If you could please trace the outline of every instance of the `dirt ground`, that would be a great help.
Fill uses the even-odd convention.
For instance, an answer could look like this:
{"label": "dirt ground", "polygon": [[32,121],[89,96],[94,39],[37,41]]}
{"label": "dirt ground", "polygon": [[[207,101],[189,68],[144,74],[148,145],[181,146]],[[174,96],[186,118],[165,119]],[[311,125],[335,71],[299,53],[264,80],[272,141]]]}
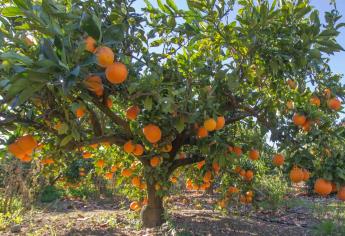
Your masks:
{"label": "dirt ground", "polygon": [[[213,209],[217,198],[200,193],[190,192],[182,195],[169,197],[166,202],[167,209],[169,209],[168,220],[162,227],[155,229],[140,229],[140,221],[137,213],[127,210],[128,202],[120,199],[108,199],[93,201],[84,201],[76,199],[66,199],[57,201],[26,213],[25,218],[20,226],[13,226],[4,232],[0,232],[0,235],[27,235],[31,236],[38,235],[64,235],[68,236],[89,235],[105,236],[110,235],[179,235],[183,236],[194,235],[237,235],[241,236],[258,235],[291,235],[295,236],[304,235],[310,235],[310,230],[319,221],[305,208],[300,206],[296,206],[273,211],[254,209],[251,205],[231,207],[227,209],[228,213]],[[11,234],[11,230],[16,232]]]}

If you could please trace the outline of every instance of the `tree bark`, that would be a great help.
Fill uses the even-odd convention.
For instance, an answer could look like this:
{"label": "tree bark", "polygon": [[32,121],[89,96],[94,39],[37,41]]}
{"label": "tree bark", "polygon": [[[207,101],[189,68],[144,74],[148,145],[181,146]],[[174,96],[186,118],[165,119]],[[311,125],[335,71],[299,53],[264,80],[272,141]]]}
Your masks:
{"label": "tree bark", "polygon": [[162,196],[158,196],[154,183],[148,183],[147,186],[148,204],[144,207],[143,208],[141,212],[141,217],[143,225],[143,227],[148,228],[157,227],[155,226],[160,226],[165,222],[164,215],[163,198]]}

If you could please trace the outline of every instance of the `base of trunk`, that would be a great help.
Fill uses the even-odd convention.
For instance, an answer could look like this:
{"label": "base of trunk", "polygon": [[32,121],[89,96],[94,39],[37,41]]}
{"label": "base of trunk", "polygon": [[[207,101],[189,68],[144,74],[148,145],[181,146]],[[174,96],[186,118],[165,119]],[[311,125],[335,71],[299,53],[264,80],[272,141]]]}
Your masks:
{"label": "base of trunk", "polygon": [[154,208],[149,206],[145,206],[142,210],[141,213],[141,217],[143,225],[143,227],[148,228],[150,228],[160,226],[165,222],[164,215],[164,211],[163,207],[159,208]]}

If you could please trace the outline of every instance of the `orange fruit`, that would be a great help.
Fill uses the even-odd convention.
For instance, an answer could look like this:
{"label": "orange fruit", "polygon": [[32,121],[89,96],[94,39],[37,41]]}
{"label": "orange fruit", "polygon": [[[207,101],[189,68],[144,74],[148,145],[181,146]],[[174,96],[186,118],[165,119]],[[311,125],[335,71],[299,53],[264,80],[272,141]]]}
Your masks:
{"label": "orange fruit", "polygon": [[150,165],[153,167],[157,167],[160,163],[161,160],[160,159],[158,156],[155,156],[151,158],[150,161]]}
{"label": "orange fruit", "polygon": [[306,121],[306,117],[303,115],[296,113],[295,115],[294,113],[293,119],[293,123],[297,126],[303,126]]}
{"label": "orange fruit", "polygon": [[89,147],[95,149],[98,147],[98,143],[93,143],[95,144],[90,144]]}
{"label": "orange fruit", "polygon": [[294,102],[292,101],[287,101],[287,104],[286,105],[289,110],[295,109],[294,108]]}
{"label": "orange fruit", "polygon": [[41,164],[45,165],[49,165],[54,164],[54,160],[50,158],[46,158],[41,160]]}
{"label": "orange fruit", "polygon": [[258,160],[260,156],[260,154],[258,150],[252,149],[251,151],[250,149],[249,155],[249,159],[254,160]]}
{"label": "orange fruit", "polygon": [[153,124],[148,124],[150,125],[146,125],[143,129],[143,133],[146,139],[151,143],[156,143],[160,140],[162,135],[161,131],[159,127]]}
{"label": "orange fruit", "polygon": [[219,116],[218,118],[217,116],[216,126],[215,130],[219,130],[223,128],[225,124],[225,120],[224,116]]}
{"label": "orange fruit", "polygon": [[136,176],[132,178],[131,181],[132,185],[139,188],[141,184],[141,180],[140,177]]}
{"label": "orange fruit", "polygon": [[112,167],[111,165],[111,172],[116,172],[117,170],[117,166],[113,165]]}
{"label": "orange fruit", "polygon": [[109,98],[107,98],[106,103],[107,106],[110,110],[113,105],[113,101]]}
{"label": "orange fruit", "polygon": [[283,165],[285,161],[285,157],[281,154],[278,154],[274,155],[273,159],[273,163],[275,166],[279,166]]}
{"label": "orange fruit", "polygon": [[105,174],[105,178],[109,180],[111,180],[113,177],[113,173],[111,172],[109,172]]}
{"label": "orange fruit", "polygon": [[96,94],[98,96],[102,96],[104,91],[104,89],[101,77],[94,75],[90,75],[92,76],[88,76],[83,82],[87,89],[92,92]]}
{"label": "orange fruit", "polygon": [[8,147],[9,152],[15,156],[15,157],[19,158],[23,158],[26,154],[26,153],[16,142],[11,144]]}
{"label": "orange fruit", "polygon": [[122,63],[118,62],[116,62],[106,67],[105,74],[108,81],[113,84],[120,84],[124,82],[127,79],[128,73],[127,67]]}
{"label": "orange fruit", "polygon": [[34,137],[30,135],[26,135],[21,137],[20,136],[16,142],[19,147],[23,150],[24,150],[26,154],[31,154],[33,150],[37,147],[38,143],[37,142],[34,138]]}
{"label": "orange fruit", "polygon": [[211,178],[212,178],[212,174],[211,171],[206,171],[205,175],[203,177],[203,181],[206,182],[210,182]]}
{"label": "orange fruit", "polygon": [[297,86],[296,82],[293,80],[291,79],[290,78],[287,82],[289,86],[291,89],[295,89]]}
{"label": "orange fruit", "polygon": [[247,170],[245,176],[245,180],[250,181],[253,179],[254,175],[253,171],[249,170]]}
{"label": "orange fruit", "polygon": [[132,170],[128,168],[127,169],[123,169],[121,172],[121,175],[124,177],[130,177],[132,174]]}
{"label": "orange fruit", "polygon": [[340,100],[339,100],[336,98],[331,98],[333,99],[329,99],[327,102],[328,107],[329,109],[337,111],[341,109],[341,104]]}
{"label": "orange fruit", "polygon": [[307,181],[310,177],[310,172],[308,170],[304,169],[302,170],[303,172],[303,181]]}
{"label": "orange fruit", "polygon": [[211,118],[204,121],[204,128],[208,131],[214,131],[216,129],[217,123],[213,118]]}
{"label": "orange fruit", "polygon": [[84,152],[82,155],[84,159],[87,159],[92,157],[92,153],[88,152]]}
{"label": "orange fruit", "polygon": [[140,110],[140,108],[138,106],[134,105],[130,107],[129,107],[126,112],[126,115],[127,119],[132,121],[136,119],[138,114],[139,114]]}
{"label": "orange fruit", "polygon": [[239,174],[242,169],[240,166],[236,166],[234,170],[236,174],[237,172]]}
{"label": "orange fruit", "polygon": [[198,127],[197,137],[201,139],[202,138],[204,138],[208,136],[208,132],[206,128],[204,127],[200,127],[199,129]]}
{"label": "orange fruit", "polygon": [[303,181],[304,177],[304,173],[303,172],[300,168],[296,167],[293,167],[290,172],[289,177],[290,175],[290,180],[295,183],[299,183],[299,182]]}
{"label": "orange fruit", "polygon": [[145,197],[142,202],[143,205],[147,205],[148,203],[148,199],[149,198]]}
{"label": "orange fruit", "polygon": [[328,99],[330,98],[332,93],[330,89],[329,88],[325,88],[327,89],[324,89],[323,95]]}
{"label": "orange fruit", "polygon": [[105,161],[102,159],[98,160],[97,160],[95,164],[96,167],[103,168],[105,164]]}
{"label": "orange fruit", "polygon": [[238,146],[234,146],[233,149],[233,151],[238,157],[242,155],[242,148]]}
{"label": "orange fruit", "polygon": [[140,156],[144,153],[144,149],[142,145],[140,144],[136,144],[134,149],[133,154],[136,156]]}
{"label": "orange fruit", "polygon": [[213,161],[212,166],[213,170],[217,173],[219,172],[220,168],[219,163],[215,161]]}
{"label": "orange fruit", "polygon": [[197,163],[197,168],[200,170],[205,164],[205,160],[198,162]]}
{"label": "orange fruit", "polygon": [[165,145],[161,150],[162,152],[166,152],[167,153],[171,152],[172,148],[172,144],[168,143],[170,144]]}
{"label": "orange fruit", "polygon": [[85,45],[85,50],[90,52],[93,53],[96,51],[96,41],[93,37],[89,36],[87,37],[86,37],[84,41]]}
{"label": "orange fruit", "polygon": [[337,194],[337,198],[342,201],[345,201],[345,187],[343,186],[342,188],[341,186]]}
{"label": "orange fruit", "polygon": [[311,130],[311,127],[313,123],[311,120],[306,120],[306,121],[302,126],[303,131],[308,132]]}
{"label": "orange fruit", "polygon": [[231,194],[238,193],[239,191],[239,189],[238,188],[234,186],[230,186],[228,189],[228,192]]}
{"label": "orange fruit", "polygon": [[310,102],[311,104],[316,106],[319,107],[321,102],[320,103],[320,99],[316,96],[314,96],[310,98]]}
{"label": "orange fruit", "polygon": [[245,196],[244,195],[240,195],[239,199],[242,204],[245,204],[247,201]]}
{"label": "orange fruit", "polygon": [[80,107],[76,109],[75,113],[78,119],[79,118],[80,118],[84,116],[86,111],[84,107],[80,106]]}
{"label": "orange fruit", "polygon": [[245,177],[246,175],[246,170],[242,169],[241,169],[239,173],[240,176]]}
{"label": "orange fruit", "polygon": [[104,46],[99,46],[101,47],[97,47],[95,53],[97,60],[98,65],[105,68],[113,64],[115,55],[114,54],[112,50],[108,47]]}
{"label": "orange fruit", "polygon": [[130,140],[126,142],[123,147],[125,152],[128,153],[132,153],[134,150],[136,146],[135,146],[131,140]]}
{"label": "orange fruit", "polygon": [[177,179],[178,181],[177,177],[173,176],[170,178],[170,181],[173,183],[177,183]]}
{"label": "orange fruit", "polygon": [[319,178],[315,181],[314,186],[314,191],[322,196],[325,196],[331,193],[332,189],[332,187],[331,182],[326,180],[322,178]]}
{"label": "orange fruit", "polygon": [[140,209],[140,205],[138,201],[133,201],[132,203],[131,201],[130,208],[130,209],[134,211],[138,211]]}

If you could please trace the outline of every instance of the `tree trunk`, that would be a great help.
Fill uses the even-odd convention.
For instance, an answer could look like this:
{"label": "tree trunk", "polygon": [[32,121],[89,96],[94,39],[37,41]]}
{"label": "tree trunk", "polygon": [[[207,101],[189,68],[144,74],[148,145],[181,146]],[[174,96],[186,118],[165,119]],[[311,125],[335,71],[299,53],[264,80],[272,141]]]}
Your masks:
{"label": "tree trunk", "polygon": [[148,183],[147,186],[148,204],[144,207],[143,208],[141,212],[141,218],[143,223],[143,227],[148,228],[150,228],[162,225],[165,222],[164,215],[163,199],[162,196],[158,196],[155,187],[154,183],[152,184]]}

